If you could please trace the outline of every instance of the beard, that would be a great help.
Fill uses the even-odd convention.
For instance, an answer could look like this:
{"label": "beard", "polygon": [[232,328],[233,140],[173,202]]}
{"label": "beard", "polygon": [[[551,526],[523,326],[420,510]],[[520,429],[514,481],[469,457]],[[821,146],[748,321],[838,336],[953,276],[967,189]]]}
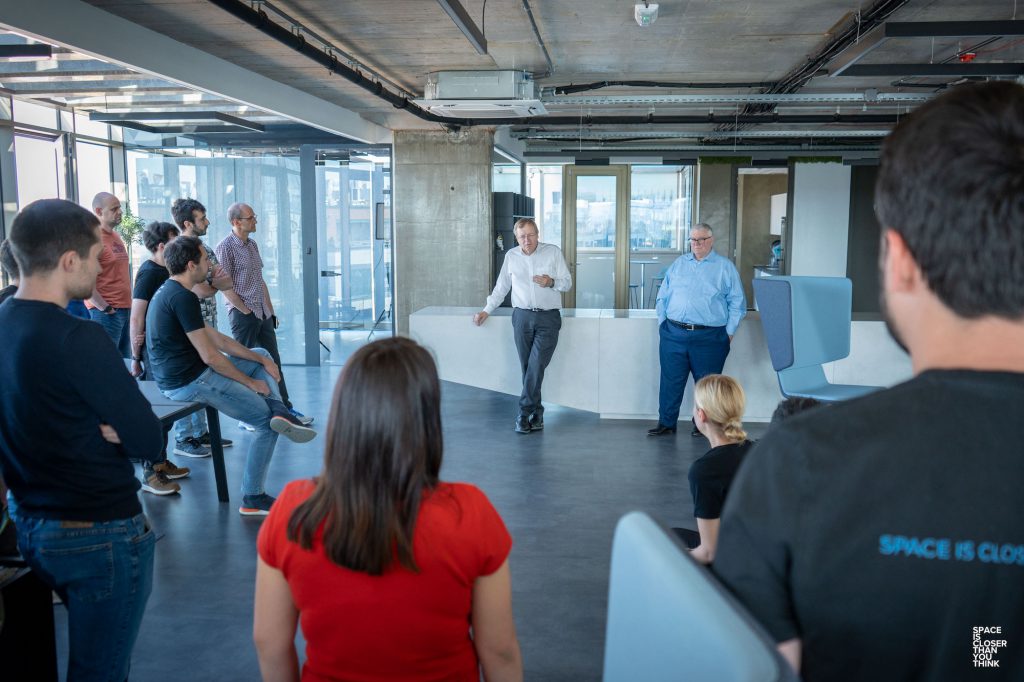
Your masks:
{"label": "beard", "polygon": [[85,300],[91,296],[95,286],[95,282],[94,278],[92,282],[78,282],[68,287],[67,293],[69,300]]}
{"label": "beard", "polygon": [[909,354],[909,351],[900,334],[897,329],[888,306],[884,290],[880,294],[880,307],[887,330],[893,340],[904,352]]}

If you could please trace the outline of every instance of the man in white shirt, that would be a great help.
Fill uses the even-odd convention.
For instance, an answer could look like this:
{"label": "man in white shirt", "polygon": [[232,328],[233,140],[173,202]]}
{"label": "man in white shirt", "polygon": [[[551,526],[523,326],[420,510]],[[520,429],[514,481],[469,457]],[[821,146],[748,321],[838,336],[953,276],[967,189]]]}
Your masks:
{"label": "man in white shirt", "polygon": [[515,342],[522,369],[523,385],[515,431],[524,434],[543,428],[543,406],[541,400],[541,387],[545,370],[553,355],[561,326],[561,294],[572,287],[572,278],[561,251],[557,246],[539,242],[539,231],[534,219],[522,218],[515,223],[514,232],[519,245],[507,252],[495,286],[482,311],[474,315],[473,322],[480,326],[501,303],[511,288],[513,311],[512,320]]}

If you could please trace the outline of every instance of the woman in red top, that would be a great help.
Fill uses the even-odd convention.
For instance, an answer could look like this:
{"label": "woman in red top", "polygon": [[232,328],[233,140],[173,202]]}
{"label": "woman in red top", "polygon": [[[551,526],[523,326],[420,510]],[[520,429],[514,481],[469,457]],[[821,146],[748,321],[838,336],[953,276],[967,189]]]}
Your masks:
{"label": "woman in red top", "polygon": [[511,608],[511,583],[508,559],[512,541],[498,513],[481,491],[472,485],[439,481],[443,447],[440,413],[440,384],[431,354],[410,339],[392,337],[364,346],[347,361],[334,393],[327,433],[323,470],[316,479],[289,483],[272,508],[259,534],[254,625],[254,638],[264,681],[291,681],[300,679],[294,639],[299,621],[307,646],[301,680],[479,680],[481,667],[487,681],[522,680],[522,664]]}

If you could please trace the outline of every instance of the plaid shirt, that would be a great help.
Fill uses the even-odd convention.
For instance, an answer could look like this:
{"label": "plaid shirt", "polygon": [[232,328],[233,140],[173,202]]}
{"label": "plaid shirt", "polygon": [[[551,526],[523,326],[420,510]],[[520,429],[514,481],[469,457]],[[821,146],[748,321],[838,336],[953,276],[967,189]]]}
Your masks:
{"label": "plaid shirt", "polygon": [[[234,289],[248,308],[254,312],[260,320],[270,317],[271,304],[266,295],[266,288],[262,273],[263,264],[257,245],[251,238],[243,242],[232,232],[217,245],[216,252],[219,263],[232,280]],[[226,307],[235,307],[226,299]]]}
{"label": "plaid shirt", "polygon": [[[216,292],[207,298],[200,298],[201,309],[203,318],[207,325],[217,328],[217,311]],[[214,267],[218,265],[218,260],[214,250],[209,247],[205,242],[201,242],[207,253],[211,266],[211,274]]]}

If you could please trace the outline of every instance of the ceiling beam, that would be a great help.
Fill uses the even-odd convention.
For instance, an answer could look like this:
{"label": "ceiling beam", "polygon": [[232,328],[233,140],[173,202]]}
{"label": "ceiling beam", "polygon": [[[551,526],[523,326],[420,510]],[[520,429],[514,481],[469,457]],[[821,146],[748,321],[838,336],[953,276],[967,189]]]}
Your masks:
{"label": "ceiling beam", "polygon": [[78,0],[51,0],[32,2],[24,0],[0,0],[0,26],[45,42],[57,43],[88,55],[182,85],[192,90],[201,91],[243,103],[334,134],[369,143],[391,142],[391,131],[367,120],[350,110],[207,53]]}
{"label": "ceiling beam", "polygon": [[886,22],[874,28],[863,36],[854,44],[831,61],[828,66],[830,77],[845,75],[844,71],[890,39],[895,38],[969,37],[1020,36],[1024,35],[1024,20],[1007,20],[1003,21],[960,21],[938,22]]}
{"label": "ceiling beam", "polygon": [[437,0],[439,4],[469,41],[480,55],[488,54],[487,41],[483,34],[458,0]]}
{"label": "ceiling beam", "polygon": [[959,63],[953,62],[941,64],[857,64],[849,66],[839,75],[846,77],[888,77],[909,76],[932,77],[976,77],[999,76],[1024,76],[1024,63]]}
{"label": "ceiling beam", "polygon": [[264,126],[239,117],[216,111],[171,111],[114,113],[91,112],[89,116],[90,120],[118,124],[125,121],[171,121],[186,120],[219,121],[235,127],[260,132],[264,132]]}
{"label": "ceiling beam", "polygon": [[48,59],[52,57],[53,51],[52,45],[44,44],[7,44],[5,45],[0,45],[0,58],[25,58]]}

